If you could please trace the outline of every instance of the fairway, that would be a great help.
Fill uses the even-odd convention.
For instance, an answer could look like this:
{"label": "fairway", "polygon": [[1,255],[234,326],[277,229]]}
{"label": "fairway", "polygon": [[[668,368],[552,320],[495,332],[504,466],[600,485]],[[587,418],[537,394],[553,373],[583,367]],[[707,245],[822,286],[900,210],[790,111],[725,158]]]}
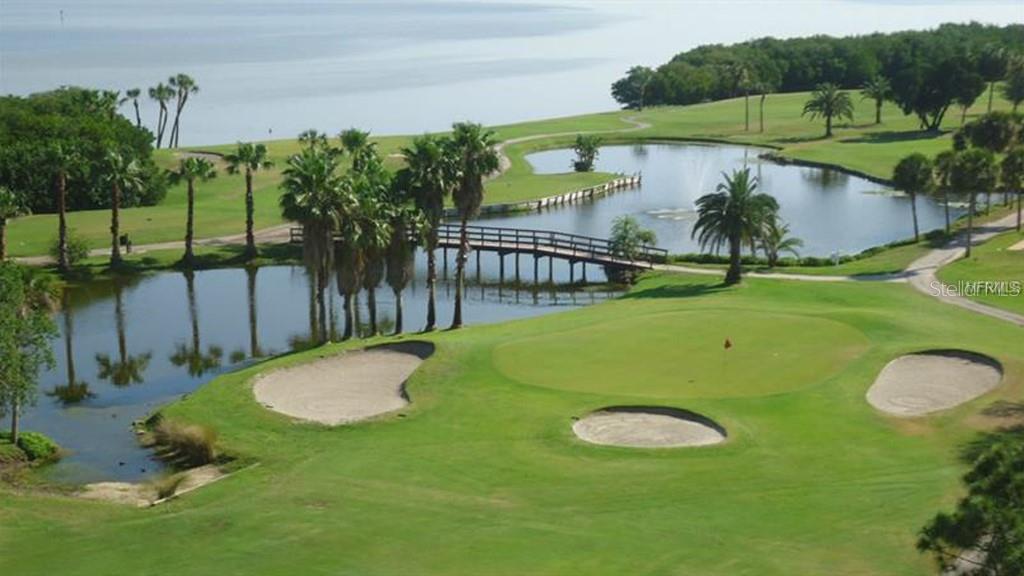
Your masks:
{"label": "fairway", "polygon": [[503,374],[522,383],[566,390],[607,394],[625,394],[656,398],[719,398],[768,395],[799,389],[827,379],[863,353],[870,344],[865,335],[841,322],[805,316],[766,313],[750,310],[738,315],[712,310],[677,312],[627,318],[512,342],[496,348],[494,363]]}
{"label": "fairway", "polygon": [[[722,289],[714,278],[662,274],[646,278],[626,298],[552,316],[421,336],[438,347],[407,383],[411,405],[373,421],[333,428],[301,423],[264,409],[251,395],[254,378],[277,368],[319,360],[349,346],[335,345],[273,359],[221,377],[163,411],[170,418],[209,425],[219,433],[222,448],[252,467],[156,509],[138,509],[0,487],[0,546],[20,553],[0,556],[0,572],[23,575],[94,575],[113,565],[124,573],[223,574],[625,574],[738,576],[845,575],[924,575],[931,563],[913,548],[922,524],[959,494],[960,448],[1001,421],[980,412],[998,400],[1019,400],[1024,390],[1024,360],[1018,328],[940,303],[901,284],[812,284],[751,279],[741,288]],[[959,407],[910,422],[884,415],[869,405],[864,395],[886,363],[913,350],[966,348],[999,360],[1005,371],[1001,387]],[[678,407],[708,418],[728,431],[728,442],[695,448],[649,449],[591,445],[573,434],[573,420],[610,406],[655,405]],[[736,374],[720,385],[723,337],[732,339]],[[683,375],[703,377],[700,388],[678,389]],[[605,374],[621,358],[624,371]]]}

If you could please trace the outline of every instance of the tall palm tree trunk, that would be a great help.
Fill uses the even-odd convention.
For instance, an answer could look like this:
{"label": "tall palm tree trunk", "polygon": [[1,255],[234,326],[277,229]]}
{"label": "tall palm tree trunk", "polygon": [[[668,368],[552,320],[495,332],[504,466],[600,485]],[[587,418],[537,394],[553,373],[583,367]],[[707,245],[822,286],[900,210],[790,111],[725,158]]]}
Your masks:
{"label": "tall palm tree trunk", "polygon": [[326,343],[328,338],[327,325],[326,302],[325,294],[327,285],[327,274],[325,266],[321,266],[321,270],[318,275],[317,294],[317,300],[319,319],[319,341],[321,344]]}
{"label": "tall palm tree trunk", "polygon": [[369,313],[369,321],[370,335],[374,336],[378,335],[377,312],[375,288],[367,288],[367,305]]}
{"label": "tall palm tree trunk", "polygon": [[994,81],[989,81],[989,90],[988,99],[987,112],[991,113],[993,105]]}
{"label": "tall palm tree trunk", "polygon": [[256,249],[254,235],[254,208],[253,185],[253,175],[251,169],[247,168],[245,173],[246,189],[246,195],[245,199],[246,209],[246,249],[245,254],[247,258],[252,258],[256,256]]}
{"label": "tall palm tree trunk", "polygon": [[762,133],[764,132],[764,114],[765,108],[766,94],[762,94],[760,98],[759,121],[759,132]]}
{"label": "tall palm tree trunk", "polygon": [[745,131],[749,131],[750,125],[750,117],[749,96],[749,92],[745,92],[744,97],[745,103],[744,101],[745,107]]}
{"label": "tall palm tree trunk", "polygon": [[825,138],[832,138],[832,115],[826,115],[826,131]]}
{"label": "tall palm tree trunk", "polygon": [[945,232],[948,237],[951,232],[951,219],[950,215],[949,194],[948,190],[944,189],[943,192],[943,199],[945,218]]}
{"label": "tall palm tree trunk", "polygon": [[352,338],[354,334],[355,313],[354,296],[353,294],[346,292],[343,296],[343,302],[345,318],[345,325],[342,340],[348,340]]}
{"label": "tall palm tree trunk", "polygon": [[1017,196],[1017,213],[1016,229],[1019,233],[1022,228],[1022,198],[1024,198],[1024,191],[1018,191]]}
{"label": "tall palm tree trunk", "polygon": [[875,124],[880,124],[881,122],[882,100],[878,99],[876,101],[876,117]]}
{"label": "tall palm tree trunk", "polygon": [[733,237],[729,239],[730,263],[725,279],[726,285],[731,285],[739,283],[741,279],[741,238],[737,237]]}
{"label": "tall palm tree trunk", "polygon": [[134,109],[136,120],[136,127],[140,129],[142,124],[141,122],[141,118],[139,106],[137,98],[133,102]]}
{"label": "tall palm tree trunk", "polygon": [[433,331],[436,327],[436,282],[437,278],[436,259],[436,251],[437,241],[435,233],[432,231],[427,243],[427,288],[428,292],[427,311],[427,321],[425,331]]}
{"label": "tall palm tree trunk", "polygon": [[194,261],[193,243],[194,235],[194,179],[189,179],[187,183],[187,222],[185,242],[185,253],[183,259],[183,263],[187,266],[191,267]]}
{"label": "tall palm tree trunk", "polygon": [[167,111],[165,103],[161,102],[158,113],[157,130],[157,136],[156,147],[157,149],[161,148],[167,120]]}
{"label": "tall palm tree trunk", "polygon": [[465,267],[468,257],[467,251],[469,247],[468,236],[468,216],[464,213],[461,218],[460,233],[460,243],[456,260],[455,294],[453,320],[451,329],[456,329],[461,328],[463,324],[462,311],[462,303],[465,281]]}
{"label": "tall palm tree trunk", "polygon": [[111,236],[111,258],[110,260],[111,266],[116,266],[122,262],[119,241],[119,211],[121,199],[121,192],[120,185],[116,183],[112,186],[111,207],[111,224],[110,228]]}
{"label": "tall palm tree trunk", "polygon": [[914,237],[915,243],[919,241],[919,228],[917,211],[916,204],[916,193],[911,193],[910,196],[912,212],[913,225],[914,233]]}
{"label": "tall palm tree trunk", "polygon": [[10,436],[12,444],[17,444],[19,437],[19,417],[20,407],[18,401],[13,401],[11,408],[11,417]]}
{"label": "tall palm tree trunk", "polygon": [[201,343],[198,319],[198,310],[195,287],[195,273],[191,270],[186,270],[185,273],[187,297],[189,309],[193,352],[197,354],[200,349]]}
{"label": "tall palm tree trunk", "polygon": [[63,272],[67,271],[69,267],[67,239],[68,235],[66,217],[66,174],[62,171],[57,173],[56,186],[57,205],[59,217],[58,238],[58,268]]}
{"label": "tall palm tree trunk", "polygon": [[119,284],[115,288],[115,318],[116,334],[118,345],[119,360],[123,366],[126,362],[127,358],[127,347],[125,323],[125,316],[123,307],[122,288]]}
{"label": "tall palm tree trunk", "polygon": [[403,322],[404,310],[402,289],[394,288],[393,289],[395,300],[395,318],[394,335],[400,335],[403,331]]}

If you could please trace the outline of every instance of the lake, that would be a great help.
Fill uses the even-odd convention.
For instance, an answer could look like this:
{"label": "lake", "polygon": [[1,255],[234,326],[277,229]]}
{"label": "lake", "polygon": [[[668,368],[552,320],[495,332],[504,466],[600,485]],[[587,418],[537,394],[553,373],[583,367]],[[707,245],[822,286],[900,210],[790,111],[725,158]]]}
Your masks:
{"label": "lake", "polygon": [[[699,246],[689,237],[696,218],[695,202],[702,194],[713,192],[723,173],[748,166],[759,181],[759,190],[775,197],[779,201],[781,217],[791,225],[791,233],[804,241],[803,256],[829,256],[834,252],[854,254],[867,248],[912,237],[913,231],[909,199],[884,186],[839,171],[778,164],[757,159],[762,150],[743,146],[691,144],[644,144],[602,147],[596,167],[599,171],[643,175],[642,185],[598,200],[553,208],[540,212],[486,218],[483,223],[488,225],[555,230],[607,238],[614,219],[620,215],[632,215],[657,234],[659,246],[673,253],[699,252]],[[535,153],[526,157],[536,172],[544,174],[565,172],[571,169],[572,150],[562,149]],[[944,216],[942,206],[930,198],[918,198],[918,218],[922,232],[944,226]],[[953,209],[954,218],[963,210]]]}

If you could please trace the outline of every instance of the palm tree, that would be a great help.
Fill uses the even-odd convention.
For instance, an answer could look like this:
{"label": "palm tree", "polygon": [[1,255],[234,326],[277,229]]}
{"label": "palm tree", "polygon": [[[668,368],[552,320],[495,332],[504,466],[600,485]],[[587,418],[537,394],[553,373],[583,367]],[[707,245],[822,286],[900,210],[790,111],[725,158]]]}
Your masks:
{"label": "palm tree", "polygon": [[207,159],[193,156],[181,159],[177,171],[169,171],[170,184],[177,184],[184,181],[187,185],[187,221],[185,241],[185,252],[181,262],[186,267],[191,267],[194,263],[193,243],[194,239],[194,221],[195,183],[208,181],[216,176],[216,170],[213,164]]}
{"label": "palm tree", "polygon": [[119,214],[123,191],[140,189],[144,186],[142,171],[135,159],[128,159],[117,151],[111,150],[107,152],[106,158],[104,178],[111,191],[111,252],[110,265],[113,267],[121,264]]}
{"label": "palm tree", "polygon": [[987,112],[992,112],[993,98],[995,83],[1003,79],[1007,68],[1007,54],[1005,49],[995,44],[988,44],[980,52],[977,64],[978,69],[983,81],[988,82],[988,101]]}
{"label": "palm tree", "polygon": [[0,262],[3,262],[7,257],[7,243],[6,228],[8,220],[25,214],[27,211],[20,196],[10,189],[6,187],[0,186]]}
{"label": "palm tree", "polygon": [[499,166],[499,157],[495,148],[494,133],[475,123],[464,122],[453,125],[452,144],[454,152],[457,156],[456,167],[458,182],[452,193],[454,202],[460,217],[460,243],[457,255],[455,296],[453,320],[451,328],[456,329],[462,327],[462,299],[465,277],[465,267],[470,247],[468,237],[468,220],[479,212],[485,192],[483,182],[485,176],[497,170]]}
{"label": "palm tree", "polygon": [[845,118],[852,121],[853,117],[853,104],[848,92],[842,91],[834,83],[824,83],[817,86],[810,98],[804,105],[802,115],[809,115],[813,120],[819,117],[825,118],[826,124],[825,138],[830,138],[832,134],[832,124],[834,118],[841,119]]}
{"label": "palm tree", "polygon": [[1022,222],[1022,196],[1024,196],[1024,146],[1018,145],[1010,149],[1004,157],[1001,163],[1001,179],[1004,187],[1011,193],[1015,192],[1017,197],[1017,213],[1016,230],[1021,232]]}
{"label": "palm tree", "polygon": [[980,148],[973,148],[957,155],[953,163],[950,175],[950,180],[952,188],[968,195],[969,200],[967,236],[966,241],[966,256],[970,256],[972,251],[973,219],[976,209],[976,200],[978,192],[991,190],[997,182],[997,174],[994,154],[988,150]]}
{"label": "palm tree", "polygon": [[403,292],[413,278],[414,270],[414,247],[409,237],[422,227],[418,212],[410,209],[405,205],[397,210],[393,211],[391,221],[391,234],[386,253],[387,265],[386,282],[391,288],[395,298],[395,324],[394,331],[395,335],[402,333],[404,325],[403,300]]}
{"label": "palm tree", "polygon": [[95,357],[98,368],[97,377],[103,380],[109,380],[115,387],[124,387],[133,384],[141,384],[144,380],[144,373],[148,366],[151,356],[149,352],[137,355],[129,355],[127,349],[127,342],[125,324],[125,315],[123,307],[123,286],[120,280],[115,279],[114,284],[115,308],[114,307],[118,352],[118,356],[116,360],[107,354],[98,353]]}
{"label": "palm tree", "polygon": [[137,88],[132,88],[127,90],[126,90],[123,102],[132,101],[134,110],[137,128],[141,128],[141,117],[139,107],[139,98],[141,95],[141,89]]}
{"label": "palm tree", "polygon": [[862,100],[867,99],[873,100],[875,104],[875,124],[880,124],[883,104],[890,97],[892,89],[890,82],[886,77],[880,75],[876,75],[865,83],[861,90]]}
{"label": "palm tree", "polygon": [[148,94],[151,99],[157,102],[159,107],[158,116],[156,127],[156,149],[161,147],[166,126],[169,117],[168,104],[175,95],[175,89],[162,83],[158,83],[157,85],[148,89]]}
{"label": "palm tree", "polygon": [[933,170],[932,162],[922,153],[915,153],[902,158],[893,170],[893,182],[896,188],[905,192],[910,197],[912,213],[914,236],[914,241],[918,242],[920,238],[916,206],[917,194],[926,193],[931,189],[933,182],[932,174]]}
{"label": "palm tree", "polygon": [[314,148],[318,147],[326,149],[329,148],[328,136],[314,129],[309,129],[302,132],[298,136],[298,140],[301,145],[306,148]]}
{"label": "palm tree", "polygon": [[450,140],[428,135],[415,138],[411,147],[402,148],[402,154],[406,163],[406,168],[399,172],[398,179],[407,183],[417,208],[425,219],[424,234],[424,245],[427,258],[427,288],[428,294],[426,331],[432,331],[436,325],[436,282],[437,278],[436,255],[438,240],[438,228],[444,215],[444,203],[455,182],[455,163]]}
{"label": "palm tree", "polygon": [[367,169],[367,165],[372,162],[372,158],[376,156],[376,143],[369,141],[370,134],[368,131],[364,131],[354,128],[350,128],[343,131],[339,134],[339,139],[343,150],[351,156],[351,161],[352,169],[357,172],[362,172]]}
{"label": "palm tree", "polygon": [[54,190],[58,214],[58,269],[62,272],[67,272],[69,268],[68,245],[68,230],[66,218],[67,206],[67,181],[69,174],[77,165],[80,159],[76,149],[64,143],[57,142],[48,148],[46,154],[46,163],[53,176]]}
{"label": "palm tree", "polygon": [[948,237],[951,232],[950,201],[951,183],[951,176],[954,163],[958,154],[957,150],[946,150],[938,154],[933,162],[934,170],[934,181],[937,189],[942,193],[945,217],[945,233]]}
{"label": "palm tree", "polygon": [[176,101],[175,116],[170,137],[169,146],[177,148],[179,144],[180,134],[180,117],[190,95],[198,92],[199,88],[194,79],[187,75],[180,73],[168,79],[169,87],[174,90],[177,99]]}
{"label": "palm tree", "polygon": [[752,244],[758,240],[768,219],[773,218],[779,209],[775,199],[767,194],[757,193],[757,179],[751,176],[749,168],[744,168],[729,175],[723,173],[724,181],[717,186],[715,193],[706,194],[697,200],[698,218],[690,235],[697,238],[702,250],[710,246],[717,252],[724,244],[729,246],[730,264],[725,279],[726,285],[737,284],[741,278],[741,249],[744,242]]}
{"label": "palm tree", "polygon": [[58,399],[62,403],[66,405],[78,403],[93,396],[88,382],[78,380],[75,367],[75,358],[73,349],[74,335],[74,324],[73,320],[74,310],[70,301],[71,290],[65,290],[61,293],[64,328],[62,336],[64,341],[65,351],[66,383],[57,385],[47,394]]}
{"label": "palm tree", "polygon": [[[321,323],[326,325],[324,293],[334,261],[334,235],[339,229],[339,208],[346,203],[341,178],[338,174],[338,157],[323,146],[309,146],[288,159],[281,185],[284,192],[280,199],[283,216],[300,224],[303,231],[303,259],[315,284],[315,299],[321,312]],[[326,339],[326,329],[321,331],[321,343]]]}
{"label": "palm tree", "polygon": [[256,171],[270,169],[274,165],[267,157],[267,150],[265,144],[238,143],[235,152],[225,155],[228,174],[237,174],[244,169],[246,192],[245,198],[246,212],[246,242],[245,257],[252,260],[257,254],[254,236],[254,210],[253,175]]}
{"label": "palm tree", "polygon": [[1001,88],[1002,94],[1012,105],[1012,110],[1015,115],[1021,103],[1024,102],[1024,56],[1019,55],[1010,59],[1007,68],[1005,82]]}
{"label": "palm tree", "polygon": [[797,249],[803,246],[803,241],[799,238],[789,236],[790,226],[774,215],[766,219],[764,227],[760,234],[759,243],[761,248],[764,252],[769,267],[775,267],[782,253],[787,252],[795,257],[800,257]]}

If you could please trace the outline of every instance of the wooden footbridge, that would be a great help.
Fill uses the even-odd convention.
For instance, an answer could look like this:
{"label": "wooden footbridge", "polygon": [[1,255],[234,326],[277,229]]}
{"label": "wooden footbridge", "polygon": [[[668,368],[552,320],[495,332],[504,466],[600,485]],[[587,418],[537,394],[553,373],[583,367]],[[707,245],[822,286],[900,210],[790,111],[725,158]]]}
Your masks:
{"label": "wooden footbridge", "polygon": [[[555,231],[469,225],[467,229],[467,239],[470,250],[475,253],[479,270],[480,254],[485,251],[499,254],[499,273],[502,280],[505,276],[505,256],[514,255],[515,279],[520,280],[520,255],[533,256],[533,280],[538,281],[540,259],[548,259],[549,279],[553,276],[553,260],[560,259],[569,262],[571,281],[575,282],[575,264],[582,264],[582,278],[586,282],[586,264],[633,269],[650,269],[654,264],[666,262],[667,250],[642,245],[631,258],[615,253],[610,240]],[[456,224],[442,224],[438,230],[438,248],[442,249],[446,269],[449,251],[458,250],[460,242],[460,227]],[[291,228],[290,239],[292,243],[302,243],[302,228]]]}

